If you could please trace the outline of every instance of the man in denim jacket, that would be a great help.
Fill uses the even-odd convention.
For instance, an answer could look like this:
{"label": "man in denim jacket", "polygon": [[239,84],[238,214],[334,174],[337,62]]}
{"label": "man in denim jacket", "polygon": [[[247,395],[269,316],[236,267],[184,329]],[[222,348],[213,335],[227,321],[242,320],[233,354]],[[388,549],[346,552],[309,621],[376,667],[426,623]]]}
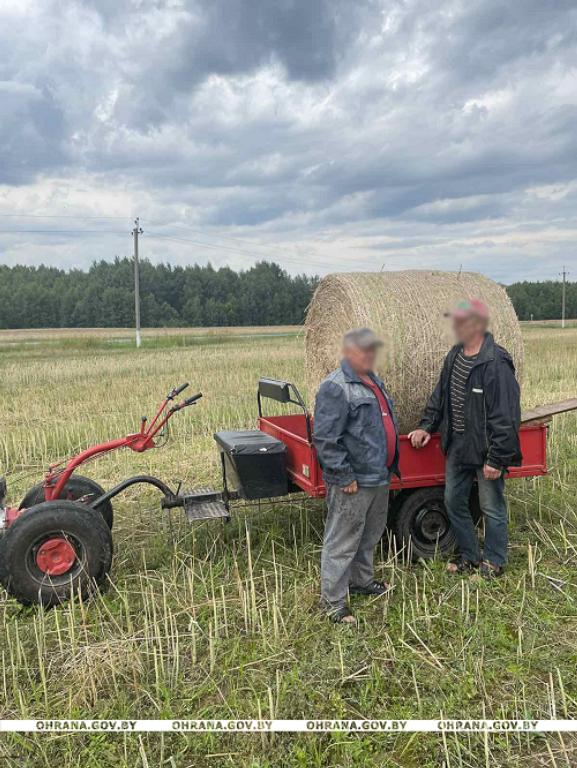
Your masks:
{"label": "man in denim jacket", "polygon": [[374,549],[383,534],[386,523],[391,472],[398,475],[399,443],[397,426],[392,404],[382,380],[373,373],[378,348],[383,344],[370,328],[348,330],[343,339],[343,359],[340,367],[325,378],[317,394],[314,418],[314,442],[327,490],[328,512],[324,534],[321,568],[321,593],[324,606],[335,623],[354,623],[355,619],[347,606],[347,592],[374,595],[383,595],[389,587],[374,579],[373,561]]}

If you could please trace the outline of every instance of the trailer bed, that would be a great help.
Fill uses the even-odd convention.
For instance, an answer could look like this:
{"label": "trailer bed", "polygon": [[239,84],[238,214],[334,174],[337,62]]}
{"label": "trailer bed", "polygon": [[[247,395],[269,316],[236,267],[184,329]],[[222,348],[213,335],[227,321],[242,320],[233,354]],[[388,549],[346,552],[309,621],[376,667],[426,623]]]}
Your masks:
{"label": "trailer bed", "polygon": [[[326,497],[326,490],[314,446],[308,439],[306,417],[304,413],[290,415],[259,417],[258,424],[259,430],[280,440],[287,446],[286,463],[289,480],[296,486],[314,498]],[[400,469],[402,477],[402,485],[397,477],[393,478],[391,485],[392,490],[445,485],[445,457],[441,449],[440,435],[435,433],[426,448],[419,450],[413,449],[406,435],[400,436]],[[522,466],[509,468],[508,476],[513,478],[547,475],[546,456],[546,424],[535,424],[521,427],[519,434],[523,459]]]}

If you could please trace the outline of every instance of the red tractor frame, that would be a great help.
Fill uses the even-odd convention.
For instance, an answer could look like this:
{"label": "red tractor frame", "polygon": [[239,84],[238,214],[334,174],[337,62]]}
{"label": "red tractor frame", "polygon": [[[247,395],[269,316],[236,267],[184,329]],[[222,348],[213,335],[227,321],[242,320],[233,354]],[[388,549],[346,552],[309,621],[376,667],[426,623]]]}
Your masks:
{"label": "red tractor frame", "polygon": [[163,433],[173,415],[182,409],[195,404],[201,393],[168,407],[189,384],[185,383],[168,393],[149,425],[147,417],[142,417],[139,432],[88,448],[69,460],[50,465],[42,483],[31,489],[25,496],[18,509],[5,507],[6,481],[0,480],[0,528],[5,530],[0,542],[0,581],[10,594],[24,604],[39,602],[44,605],[58,604],[76,592],[88,594],[93,587],[102,583],[111,567],[113,550],[111,530],[113,523],[112,498],[134,484],[151,484],[163,493],[163,507],[184,506],[184,498],[172,490],[160,479],[147,475],[139,475],[126,479],[106,493],[97,482],[74,473],[78,468],[108,453],[124,448],[141,453],[156,447],[155,438]]}

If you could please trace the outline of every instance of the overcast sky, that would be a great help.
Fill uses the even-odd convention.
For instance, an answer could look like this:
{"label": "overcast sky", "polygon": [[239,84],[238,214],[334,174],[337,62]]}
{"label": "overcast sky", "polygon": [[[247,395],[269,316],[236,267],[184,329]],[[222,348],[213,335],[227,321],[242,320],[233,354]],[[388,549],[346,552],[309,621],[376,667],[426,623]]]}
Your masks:
{"label": "overcast sky", "polygon": [[[155,260],[248,268],[259,256],[275,259],[290,271],[322,274],[339,269],[476,269],[506,283],[521,279],[555,279],[564,263],[577,275],[577,0],[112,0],[0,0],[0,262],[85,267],[93,260],[131,254],[131,216],[140,215],[144,231],[140,254]],[[87,234],[30,234],[28,230],[85,230]],[[78,215],[127,217],[123,219],[65,218]],[[37,218],[16,218],[13,213],[37,214]]]}

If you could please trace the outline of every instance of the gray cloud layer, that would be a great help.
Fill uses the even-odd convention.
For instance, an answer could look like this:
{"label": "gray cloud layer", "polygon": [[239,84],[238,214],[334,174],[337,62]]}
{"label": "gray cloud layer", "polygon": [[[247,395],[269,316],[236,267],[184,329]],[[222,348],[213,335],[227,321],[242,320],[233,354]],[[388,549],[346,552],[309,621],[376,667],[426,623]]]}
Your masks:
{"label": "gray cloud layer", "polygon": [[[187,238],[177,224],[207,231],[205,243],[224,244],[217,234],[279,244],[278,257],[315,261],[307,271],[329,271],[334,257],[342,268],[386,262],[387,267],[478,268],[502,280],[556,276],[557,266],[573,257],[575,232],[577,93],[577,5],[570,0],[409,0],[402,2],[375,0],[92,0],[82,3],[59,0],[8,1],[0,11],[0,212],[140,214],[151,232]],[[104,234],[90,241],[1,235],[5,261],[49,261],[78,266],[130,247]],[[187,261],[195,258],[246,267],[246,256],[151,239],[148,252],[154,258]]]}

